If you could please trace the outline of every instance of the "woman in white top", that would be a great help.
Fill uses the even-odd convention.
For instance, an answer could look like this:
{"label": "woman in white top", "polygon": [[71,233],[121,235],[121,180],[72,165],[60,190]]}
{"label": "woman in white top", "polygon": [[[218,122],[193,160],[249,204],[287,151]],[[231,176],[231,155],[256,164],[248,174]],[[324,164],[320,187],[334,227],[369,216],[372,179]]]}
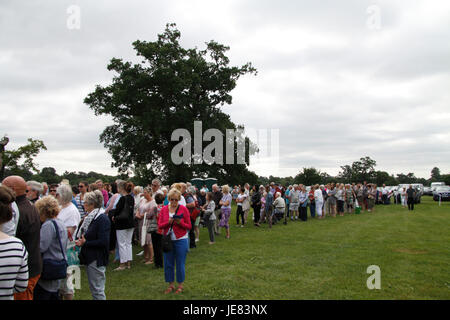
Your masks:
{"label": "woman in white top", "polygon": [[[0,231],[0,296],[0,300],[14,300],[14,293],[24,292],[27,288],[28,284],[28,253],[22,241],[16,237],[10,236]],[[12,218],[12,212],[11,205],[15,200],[15,196],[13,191],[7,187],[3,186],[0,186],[0,230],[3,224],[9,222]]]}
{"label": "woman in white top", "polygon": [[406,204],[407,196],[406,187],[404,187],[401,192],[401,201],[402,207],[406,208],[407,202]]}
{"label": "woman in white top", "polygon": [[136,214],[136,218],[139,220],[138,227],[138,231],[140,234],[141,244],[143,244],[144,252],[144,264],[153,264],[154,252],[152,243],[151,234],[147,232],[150,222],[150,217],[152,210],[156,207],[156,203],[152,197],[152,190],[149,186],[144,189],[142,201],[140,201],[140,205]]}
{"label": "woman in white top", "polygon": [[316,212],[320,220],[321,219],[323,218],[322,212],[323,204],[323,194],[321,189],[320,189],[318,184],[316,184],[314,194],[316,208]]}
{"label": "woman in white top", "polygon": [[[71,202],[72,198],[72,191],[70,186],[65,184],[61,184],[56,190],[56,198],[58,202],[61,207],[61,211],[59,213],[57,217],[63,224],[67,228],[68,242],[66,253],[66,257],[69,256],[70,250],[74,250],[75,242],[74,235],[79,224],[81,219],[80,213],[77,207]],[[60,294],[63,296],[64,300],[73,300],[74,289],[67,286],[69,275],[68,275],[65,281],[61,281]]]}
{"label": "woman in white top", "polygon": [[236,215],[237,226],[239,226],[239,217],[241,217],[242,222],[241,227],[244,227],[245,222],[244,217],[243,203],[247,197],[245,192],[245,188],[243,187],[240,188],[240,192],[238,195],[236,199],[237,206],[237,210]]}

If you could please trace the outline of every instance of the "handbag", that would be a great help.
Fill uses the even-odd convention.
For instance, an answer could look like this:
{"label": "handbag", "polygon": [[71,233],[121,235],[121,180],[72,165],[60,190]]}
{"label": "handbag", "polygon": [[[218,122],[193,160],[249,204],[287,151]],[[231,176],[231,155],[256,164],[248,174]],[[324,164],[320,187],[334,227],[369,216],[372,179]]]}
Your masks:
{"label": "handbag", "polygon": [[141,243],[140,243],[142,247],[145,245],[147,233],[147,227],[146,222],[147,224],[147,217],[146,219],[147,213],[144,213],[143,223],[140,232],[140,237]]}
{"label": "handbag", "polygon": [[121,212],[116,216],[115,216],[114,220],[116,223],[127,222],[130,216],[130,206],[126,198],[124,199],[125,201],[124,206]]}
{"label": "handbag", "polygon": [[61,260],[43,259],[43,267],[40,278],[44,280],[52,280],[65,279],[67,275],[67,269],[68,265],[65,254],[65,250],[63,249],[59,233],[59,229],[55,221],[53,219],[52,222],[56,230],[56,235],[59,242],[60,248],[64,258]]}
{"label": "handbag", "polygon": [[[162,240],[162,246],[163,252],[167,253],[172,251],[173,250],[173,246],[171,238],[171,233],[174,221],[171,225],[167,234],[163,235]],[[175,215],[177,214],[179,207],[179,205],[176,210]]]}
{"label": "handbag", "polygon": [[80,251],[80,247],[79,247],[75,245],[68,249],[67,254],[67,261],[69,266],[76,265],[80,265],[79,256]]}

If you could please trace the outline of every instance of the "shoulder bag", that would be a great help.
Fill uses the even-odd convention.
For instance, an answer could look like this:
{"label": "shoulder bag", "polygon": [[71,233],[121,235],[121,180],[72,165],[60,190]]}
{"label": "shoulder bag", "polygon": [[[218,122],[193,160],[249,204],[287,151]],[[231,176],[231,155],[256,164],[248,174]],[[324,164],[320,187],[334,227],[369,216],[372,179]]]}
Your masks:
{"label": "shoulder bag", "polygon": [[63,260],[43,259],[43,269],[40,278],[44,280],[52,280],[65,279],[67,275],[67,269],[68,265],[65,254],[65,250],[63,249],[59,233],[59,229],[55,221],[53,219],[52,222],[56,231],[56,236],[59,242],[60,248],[63,256]]}
{"label": "shoulder bag", "polygon": [[128,221],[130,218],[130,213],[132,209],[131,209],[127,199],[128,198],[124,197],[124,206],[121,211],[114,219],[114,220],[116,223],[120,223]]}
{"label": "shoulder bag", "polygon": [[[163,235],[162,240],[162,246],[163,252],[167,253],[172,251],[173,250],[173,246],[171,238],[171,234],[174,221],[172,223],[167,234]],[[178,206],[175,212],[175,216],[177,214],[179,207],[180,206]]]}

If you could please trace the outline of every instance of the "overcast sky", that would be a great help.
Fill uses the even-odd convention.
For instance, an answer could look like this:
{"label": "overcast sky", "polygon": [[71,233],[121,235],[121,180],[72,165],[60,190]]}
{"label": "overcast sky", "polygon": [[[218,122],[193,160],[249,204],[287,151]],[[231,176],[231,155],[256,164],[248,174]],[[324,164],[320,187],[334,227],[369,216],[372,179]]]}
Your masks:
{"label": "overcast sky", "polygon": [[419,177],[429,178],[431,169],[436,166],[444,173],[450,172],[450,1],[325,1],[211,0],[167,1],[59,0],[49,1],[1,0],[0,6],[0,136],[7,134],[11,141],[7,148],[15,148],[26,143],[26,138],[42,139],[48,148],[36,158],[39,168],[54,167],[60,175],[65,171],[94,171],[114,175],[118,172],[111,166],[112,159],[99,140],[99,135],[111,121],[108,117],[98,117],[83,103],[83,99],[99,84],[108,85],[114,75],[105,68],[112,57],[132,61],[136,59],[130,43],[136,40],[155,41],[168,22],[175,22],[181,33],[181,45],[203,49],[206,41],[213,40],[231,47],[228,53],[232,65],[240,65],[250,62],[258,69],[258,75],[242,77],[233,93],[233,104],[222,108],[236,123],[261,132],[279,132],[279,160],[255,162],[249,167],[260,175],[295,176],[302,167],[314,167],[333,175],[337,175],[341,167],[367,155],[378,162],[376,168],[393,174],[413,172]]}

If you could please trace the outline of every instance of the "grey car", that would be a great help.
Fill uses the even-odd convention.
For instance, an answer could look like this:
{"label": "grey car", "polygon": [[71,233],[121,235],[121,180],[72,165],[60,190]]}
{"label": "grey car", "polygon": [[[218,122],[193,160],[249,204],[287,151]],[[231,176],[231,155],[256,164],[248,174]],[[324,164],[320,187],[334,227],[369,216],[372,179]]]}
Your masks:
{"label": "grey car", "polygon": [[433,195],[433,191],[431,187],[424,187],[424,191],[423,194],[426,195],[431,195],[429,196]]}
{"label": "grey car", "polygon": [[450,201],[450,186],[438,186],[440,187],[436,187],[435,191],[433,193],[433,200],[435,201],[439,201],[440,198],[442,202],[443,201]]}

